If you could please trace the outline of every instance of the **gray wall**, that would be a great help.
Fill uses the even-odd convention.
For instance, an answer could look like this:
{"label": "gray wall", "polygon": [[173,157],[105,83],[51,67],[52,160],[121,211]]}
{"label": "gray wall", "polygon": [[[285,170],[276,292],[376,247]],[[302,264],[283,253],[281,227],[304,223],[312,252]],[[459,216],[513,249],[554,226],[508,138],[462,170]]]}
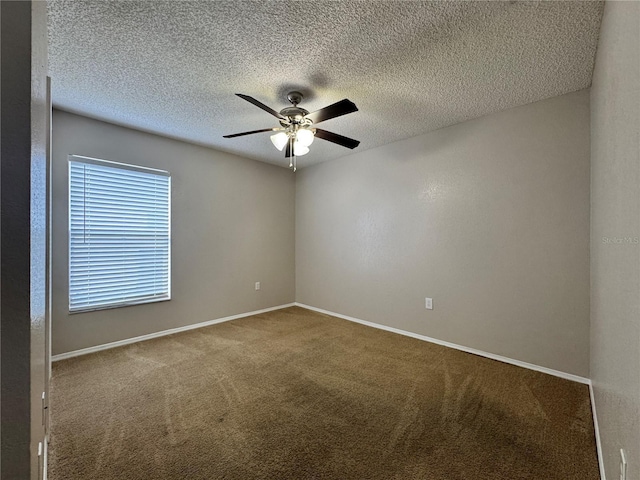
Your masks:
{"label": "gray wall", "polygon": [[1,387],[0,478],[5,479],[40,479],[42,463],[37,456],[38,442],[44,442],[43,415],[41,395],[45,388],[45,377],[46,241],[46,90],[47,50],[45,2],[0,2],[1,113],[0,152],[0,339]]}
{"label": "gray wall", "polygon": [[[584,90],[498,113],[298,171],[296,182],[296,298],[298,302],[581,376],[589,375],[589,92]],[[433,297],[434,310],[425,310],[426,296]]]}
{"label": "gray wall", "polygon": [[627,479],[640,479],[640,243],[640,81],[640,2],[606,2],[591,92],[592,119],[591,130],[591,370],[607,475],[608,479],[619,479],[620,448],[626,449],[630,462]]}
{"label": "gray wall", "polygon": [[[290,170],[242,158],[210,149],[120,127],[60,111],[54,111],[53,126],[53,320],[52,325],[53,355],[177,327],[293,302],[295,294],[294,269],[294,210],[295,190],[294,175]],[[67,165],[69,153],[168,170],[172,175],[172,301],[72,315],[68,315],[68,192]],[[261,291],[254,291],[255,281],[261,281]]]}

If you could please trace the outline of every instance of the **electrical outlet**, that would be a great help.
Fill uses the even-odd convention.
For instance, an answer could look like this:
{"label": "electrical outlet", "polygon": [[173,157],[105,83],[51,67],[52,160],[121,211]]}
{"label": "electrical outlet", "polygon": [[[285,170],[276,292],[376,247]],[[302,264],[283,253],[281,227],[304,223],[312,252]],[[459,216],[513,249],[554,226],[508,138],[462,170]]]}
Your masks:
{"label": "electrical outlet", "polygon": [[627,480],[627,463],[626,454],[624,450],[625,449],[620,449],[620,480]]}
{"label": "electrical outlet", "polygon": [[433,302],[432,298],[427,298],[429,297],[425,298],[425,308],[431,310],[433,309]]}
{"label": "electrical outlet", "polygon": [[261,289],[261,283],[259,282],[255,282],[255,290],[257,291]]}

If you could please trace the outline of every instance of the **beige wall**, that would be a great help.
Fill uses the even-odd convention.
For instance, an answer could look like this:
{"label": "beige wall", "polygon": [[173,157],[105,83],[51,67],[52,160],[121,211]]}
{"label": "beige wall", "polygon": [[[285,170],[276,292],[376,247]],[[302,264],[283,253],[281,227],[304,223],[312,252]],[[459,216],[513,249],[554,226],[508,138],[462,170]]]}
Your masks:
{"label": "beige wall", "polygon": [[626,449],[629,461],[627,480],[640,479],[640,247],[638,243],[640,236],[640,2],[606,2],[591,92],[592,119],[591,130],[591,370],[607,475],[608,479],[619,479],[620,448]]}
{"label": "beige wall", "polygon": [[[112,125],[55,110],[53,121],[53,319],[52,326],[53,354],[60,353],[278,305],[294,302],[294,175],[289,170],[201,147]],[[67,158],[70,153],[168,170],[172,175],[172,301],[72,315],[68,315],[68,201]],[[255,281],[261,281],[261,291],[254,291]]]}
{"label": "beige wall", "polygon": [[[586,90],[515,108],[299,171],[296,178],[296,296],[298,302],[581,376],[589,375],[589,94]],[[434,310],[425,310],[426,296],[433,297]]]}

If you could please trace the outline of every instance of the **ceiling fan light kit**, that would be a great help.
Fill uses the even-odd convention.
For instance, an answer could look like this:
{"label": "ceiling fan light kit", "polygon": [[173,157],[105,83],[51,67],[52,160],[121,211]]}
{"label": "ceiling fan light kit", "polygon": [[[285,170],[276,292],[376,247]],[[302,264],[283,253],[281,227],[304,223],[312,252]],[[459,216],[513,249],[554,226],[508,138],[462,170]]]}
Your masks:
{"label": "ceiling fan light kit", "polygon": [[278,118],[281,127],[268,128],[223,136],[229,138],[265,132],[278,132],[270,136],[270,140],[277,149],[281,151],[285,150],[285,157],[290,159],[289,167],[296,171],[297,157],[309,153],[309,147],[316,137],[352,149],[356,148],[360,142],[347,137],[314,127],[315,124],[353,112],[358,110],[355,104],[347,99],[342,100],[333,104],[311,113],[297,105],[302,101],[303,95],[299,92],[293,91],[286,95],[292,106],[285,108],[278,112],[249,96],[241,94],[236,95]]}

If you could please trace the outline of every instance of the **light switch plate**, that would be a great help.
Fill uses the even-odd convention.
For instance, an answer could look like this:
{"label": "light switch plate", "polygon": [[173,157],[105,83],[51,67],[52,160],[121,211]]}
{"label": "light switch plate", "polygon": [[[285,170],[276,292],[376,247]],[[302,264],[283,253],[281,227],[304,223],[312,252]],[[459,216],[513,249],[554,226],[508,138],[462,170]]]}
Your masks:
{"label": "light switch plate", "polygon": [[259,282],[255,282],[255,290],[257,291],[261,289],[261,283]]}
{"label": "light switch plate", "polygon": [[426,297],[425,300],[425,308],[431,310],[433,309],[433,302],[432,298]]}

